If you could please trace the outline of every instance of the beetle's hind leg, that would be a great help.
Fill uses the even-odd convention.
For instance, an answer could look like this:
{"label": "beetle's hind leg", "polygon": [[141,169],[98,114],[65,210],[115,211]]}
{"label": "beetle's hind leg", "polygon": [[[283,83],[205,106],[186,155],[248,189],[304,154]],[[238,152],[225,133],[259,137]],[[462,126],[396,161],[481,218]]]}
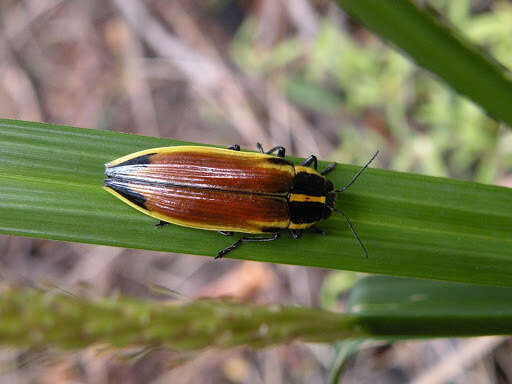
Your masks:
{"label": "beetle's hind leg", "polygon": [[162,227],[163,227],[169,224],[168,222],[161,220],[156,224],[155,223],[155,227],[159,228]]}
{"label": "beetle's hind leg", "polygon": [[240,151],[240,146],[238,144],[234,144],[234,145],[229,146],[227,149],[236,151]]}
{"label": "beetle's hind leg", "polygon": [[278,146],[274,147],[268,151],[265,152],[261,144],[259,143],[257,143],[257,148],[260,153],[269,154],[274,154],[278,157],[284,158],[285,156],[285,148],[282,146]]}
{"label": "beetle's hind leg", "polygon": [[215,259],[221,258],[228,253],[239,247],[243,242],[265,242],[277,240],[280,236],[280,232],[274,234],[270,237],[243,237],[238,240],[230,246],[220,251],[219,251],[215,257]]}

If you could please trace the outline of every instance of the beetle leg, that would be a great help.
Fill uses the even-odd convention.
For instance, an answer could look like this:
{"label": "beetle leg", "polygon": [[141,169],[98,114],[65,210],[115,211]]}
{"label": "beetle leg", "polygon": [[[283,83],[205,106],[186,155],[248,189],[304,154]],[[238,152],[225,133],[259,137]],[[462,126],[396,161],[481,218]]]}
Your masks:
{"label": "beetle leg", "polygon": [[238,144],[234,144],[234,145],[229,146],[227,149],[236,151],[240,151],[240,146]]}
{"label": "beetle leg", "polygon": [[311,229],[311,230],[316,233],[322,235],[326,235],[326,232],[319,228],[315,226],[313,226],[309,228]]}
{"label": "beetle leg", "polygon": [[300,165],[305,166],[311,166],[312,163],[313,165],[313,169],[317,170],[317,160],[316,156],[312,155],[311,155]]}
{"label": "beetle leg", "polygon": [[285,156],[285,148],[281,146],[277,146],[273,148],[266,152],[266,154],[273,154],[273,152],[276,152],[276,156],[279,157],[284,158]]}
{"label": "beetle leg", "polygon": [[278,157],[284,158],[285,156],[285,148],[282,146],[278,146],[274,147],[268,151],[265,152],[261,144],[259,143],[257,143],[257,148],[260,153],[270,154],[274,154],[275,151],[276,153],[275,155]]}
{"label": "beetle leg", "polygon": [[232,231],[219,231],[217,232],[225,236],[233,236],[234,232]]}
{"label": "beetle leg", "polygon": [[336,167],[336,163],[332,163],[328,165],[321,173],[321,175],[325,175],[329,173]]}
{"label": "beetle leg", "polygon": [[156,224],[155,223],[155,227],[162,227],[168,225],[169,223],[165,221],[161,220]]}
{"label": "beetle leg", "polygon": [[299,239],[302,235],[304,231],[302,230],[290,230],[292,235],[294,238],[295,239]]}
{"label": "beetle leg", "polygon": [[276,240],[280,237],[280,233],[278,232],[271,237],[263,237],[265,238],[257,237],[245,237],[241,238],[234,243],[230,246],[218,252],[215,258],[216,259],[221,258],[228,253],[239,247],[243,242],[266,242]]}

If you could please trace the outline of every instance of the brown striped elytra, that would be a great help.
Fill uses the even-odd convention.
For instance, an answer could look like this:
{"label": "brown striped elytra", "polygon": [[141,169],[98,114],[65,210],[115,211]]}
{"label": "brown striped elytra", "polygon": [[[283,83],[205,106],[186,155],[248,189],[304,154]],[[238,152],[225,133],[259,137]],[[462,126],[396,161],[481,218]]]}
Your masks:
{"label": "brown striped elytra", "polygon": [[[344,188],[336,190],[325,175],[335,167],[333,163],[322,172],[317,172],[317,159],[312,155],[297,167],[284,158],[285,151],[283,147],[276,147],[265,153],[258,143],[259,153],[241,151],[237,145],[224,149],[196,146],[183,146],[155,148],[129,154],[106,164],[104,189],[134,208],[159,220],[159,226],[169,223],[194,228],[217,231],[225,235],[231,235],[235,232],[254,234],[267,234],[267,236],[243,237],[230,246],[218,252],[216,258],[221,257],[236,248],[244,242],[271,241],[278,238],[282,230],[289,229],[295,238],[299,238],[305,229],[312,228],[319,232],[315,225],[318,221],[328,218],[335,208],[336,194],[345,190],[356,180],[377,154],[363,167]],[[344,217],[366,255],[366,250],[347,217],[340,211]]]}

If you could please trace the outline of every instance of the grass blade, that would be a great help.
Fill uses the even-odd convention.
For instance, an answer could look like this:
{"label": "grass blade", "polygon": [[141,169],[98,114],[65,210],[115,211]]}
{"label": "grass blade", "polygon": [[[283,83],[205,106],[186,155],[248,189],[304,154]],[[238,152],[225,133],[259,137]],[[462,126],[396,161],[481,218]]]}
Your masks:
{"label": "grass blade", "polygon": [[512,308],[510,304],[512,299],[512,289],[508,288],[479,286],[475,285],[378,276],[371,276],[361,279],[351,291],[348,304],[348,313],[357,316],[359,324],[365,333],[393,338],[398,337],[444,337],[512,334]]}
{"label": "grass blade", "polygon": [[[369,252],[369,258],[364,258],[343,217],[337,214],[318,225],[329,233],[325,236],[307,233],[298,241],[285,233],[279,241],[262,244],[246,244],[228,256],[235,258],[338,269],[506,286],[512,286],[512,218],[510,214],[512,205],[512,190],[500,187],[369,168],[352,188],[338,196],[338,204],[352,221]],[[125,154],[153,147],[182,144],[172,140],[20,121],[0,120],[0,233],[162,251],[214,256],[218,250],[228,246],[234,240],[209,231],[202,231],[172,225],[162,228],[154,228],[155,220],[134,210],[102,190],[104,163]],[[340,165],[328,176],[338,187],[346,184],[357,170],[357,166]]]}

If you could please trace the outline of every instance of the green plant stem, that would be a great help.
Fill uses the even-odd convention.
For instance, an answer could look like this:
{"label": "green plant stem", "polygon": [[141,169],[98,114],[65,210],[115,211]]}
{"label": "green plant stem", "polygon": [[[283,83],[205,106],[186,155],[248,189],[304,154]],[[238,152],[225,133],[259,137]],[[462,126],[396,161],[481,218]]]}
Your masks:
{"label": "green plant stem", "polygon": [[394,278],[371,277],[360,280],[350,296],[348,313],[336,313],[310,308],[270,305],[266,307],[247,303],[222,300],[198,300],[182,303],[168,303],[117,297],[90,299],[69,295],[34,290],[6,289],[0,295],[0,345],[29,347],[48,346],[76,349],[100,343],[116,347],[138,346],[147,347],[165,346],[180,350],[198,350],[210,347],[230,347],[244,345],[254,347],[263,347],[296,340],[311,342],[331,342],[347,339],[376,338],[384,339],[401,338],[467,336],[498,334],[512,334],[512,289]]}
{"label": "green plant stem", "polygon": [[342,338],[364,336],[355,326],[352,317],[319,310],[282,306],[260,307],[245,303],[239,303],[222,300],[199,300],[186,303],[165,304],[126,298],[111,298],[92,300],[74,296],[29,290],[10,289],[0,294],[0,344],[6,346],[36,347],[49,345],[74,349],[101,343],[116,347],[139,346],[149,347],[166,346],[181,350],[195,350],[211,347],[229,347],[241,345],[260,347],[296,340],[323,342]]}

